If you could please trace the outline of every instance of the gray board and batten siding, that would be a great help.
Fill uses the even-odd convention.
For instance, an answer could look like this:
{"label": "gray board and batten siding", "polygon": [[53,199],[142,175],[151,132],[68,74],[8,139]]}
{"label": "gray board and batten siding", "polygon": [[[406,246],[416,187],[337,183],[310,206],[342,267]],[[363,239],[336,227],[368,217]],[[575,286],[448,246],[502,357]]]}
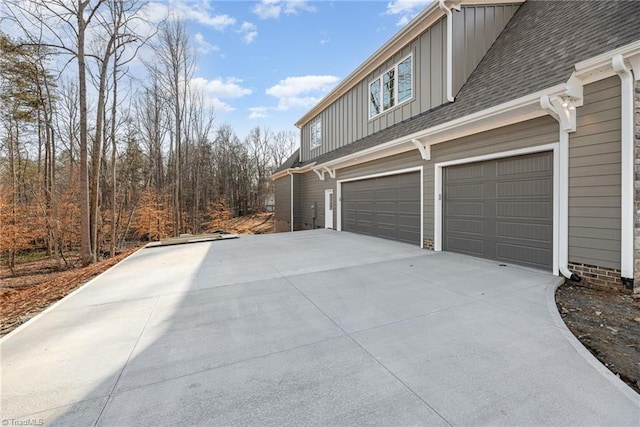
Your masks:
{"label": "gray board and batten siding", "polygon": [[[442,19],[388,60],[318,115],[322,123],[322,146],[310,150],[310,128],[313,120],[303,126],[301,130],[301,161],[306,161],[353,142],[440,105],[446,102],[446,21]],[[412,99],[369,120],[369,84],[409,54],[413,54],[413,94]]]}
{"label": "gray board and batten siding", "polygon": [[505,5],[464,6],[460,12],[454,11],[452,15],[453,25],[453,94],[457,93],[479,63],[520,6],[519,4]]}
{"label": "gray board and batten siding", "polygon": [[610,268],[620,269],[621,221],[621,119],[620,79],[616,75],[584,87],[584,106],[577,108],[577,131],[570,134],[569,169],[569,261]]}
{"label": "gray board and batten siding", "polygon": [[[312,120],[305,124],[301,130],[301,161],[304,162],[346,145],[446,103],[446,21],[444,17],[393,56]],[[453,15],[453,59],[454,69],[453,82],[454,94],[458,91],[518,8],[519,4],[508,5],[465,6]],[[412,99],[369,119],[369,84],[410,54],[413,54],[413,94]],[[310,126],[318,117],[322,123],[322,146],[310,149]]]}
{"label": "gray board and batten siding", "polygon": [[457,252],[494,260],[525,265],[551,270],[553,262],[553,152],[546,152],[511,157],[446,167],[443,171],[443,250]]}

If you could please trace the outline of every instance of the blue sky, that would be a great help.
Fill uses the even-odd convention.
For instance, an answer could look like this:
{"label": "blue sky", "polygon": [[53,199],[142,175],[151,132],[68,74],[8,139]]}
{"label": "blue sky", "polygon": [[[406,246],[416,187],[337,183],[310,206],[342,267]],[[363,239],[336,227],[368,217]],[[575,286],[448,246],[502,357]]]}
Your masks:
{"label": "blue sky", "polygon": [[398,31],[414,16],[429,4],[432,0],[356,1],[296,1],[274,0],[250,1],[202,1],[173,0],[166,2],[152,2],[149,6],[149,14],[175,13],[184,18],[198,56],[195,84],[200,87],[216,110],[216,125],[229,122],[241,138],[254,126],[265,126],[273,131],[295,130],[294,123],[330,90]]}

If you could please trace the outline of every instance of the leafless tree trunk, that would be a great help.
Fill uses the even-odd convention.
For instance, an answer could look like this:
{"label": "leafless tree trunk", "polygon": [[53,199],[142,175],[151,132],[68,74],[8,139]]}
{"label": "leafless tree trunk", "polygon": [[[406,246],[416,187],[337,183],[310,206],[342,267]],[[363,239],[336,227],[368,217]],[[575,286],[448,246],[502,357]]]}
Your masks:
{"label": "leafless tree trunk", "polygon": [[159,32],[159,44],[156,50],[158,57],[160,83],[167,94],[167,100],[172,112],[171,120],[173,125],[172,138],[174,147],[173,160],[173,200],[174,234],[179,235],[184,229],[182,217],[182,184],[183,144],[185,109],[188,93],[188,85],[195,68],[195,64],[184,21],[179,18],[175,17],[162,25]]}

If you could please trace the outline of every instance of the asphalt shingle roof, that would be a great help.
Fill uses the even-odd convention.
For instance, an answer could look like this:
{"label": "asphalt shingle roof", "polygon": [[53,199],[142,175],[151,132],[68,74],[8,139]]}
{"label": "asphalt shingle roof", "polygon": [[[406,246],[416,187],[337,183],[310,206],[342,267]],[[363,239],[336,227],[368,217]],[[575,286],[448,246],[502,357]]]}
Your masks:
{"label": "asphalt shingle roof", "polygon": [[299,163],[299,155],[300,149],[297,149],[290,157],[285,160],[283,164],[278,167],[274,173],[277,173],[295,166],[295,165]]}
{"label": "asphalt shingle roof", "polygon": [[288,167],[314,162],[322,163],[471,114],[567,81],[573,71],[575,63],[601,54],[640,39],[640,1],[547,1],[529,0],[520,7],[456,96],[455,102],[445,104],[375,133],[306,162],[293,164]]}

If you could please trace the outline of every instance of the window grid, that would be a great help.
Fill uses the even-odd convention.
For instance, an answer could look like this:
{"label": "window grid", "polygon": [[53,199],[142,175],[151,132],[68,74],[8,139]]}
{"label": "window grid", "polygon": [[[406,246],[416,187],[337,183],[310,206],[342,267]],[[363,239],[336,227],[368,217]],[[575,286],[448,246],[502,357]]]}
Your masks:
{"label": "window grid", "polygon": [[378,115],[395,107],[411,99],[413,95],[413,67],[412,54],[410,54],[369,84],[369,118],[371,119]]}
{"label": "window grid", "polygon": [[321,120],[317,119],[316,121],[311,124],[310,131],[310,149],[314,149],[321,146],[322,142],[322,131]]}

